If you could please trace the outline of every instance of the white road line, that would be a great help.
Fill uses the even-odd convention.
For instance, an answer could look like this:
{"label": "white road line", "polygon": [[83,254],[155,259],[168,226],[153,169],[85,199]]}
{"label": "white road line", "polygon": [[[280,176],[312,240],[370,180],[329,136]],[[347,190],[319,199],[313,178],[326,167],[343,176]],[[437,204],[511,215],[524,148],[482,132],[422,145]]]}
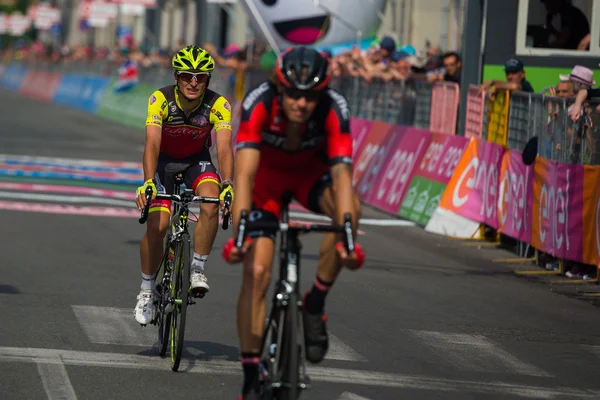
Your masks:
{"label": "white road line", "polygon": [[148,347],[152,347],[157,340],[157,330],[154,325],[150,325],[143,327],[135,321],[133,313],[133,305],[131,309],[107,307],[72,305],[72,309],[86,335],[91,343]]}
{"label": "white road line", "polygon": [[5,154],[0,154],[0,162],[12,161],[23,162],[52,163],[59,163],[69,165],[77,165],[97,167],[108,167],[132,169],[137,168],[142,169],[142,164],[138,162],[115,161],[101,160],[78,159],[70,158],[46,157]]}
{"label": "white road line", "polygon": [[[25,193],[20,192],[0,191],[0,198],[16,200],[25,200],[77,204],[99,204],[132,208],[136,208],[134,200],[122,200],[110,198],[83,196],[45,194],[29,192]],[[361,225],[394,227],[411,226],[416,226],[415,222],[396,219],[359,219]],[[309,220],[321,222],[331,222],[330,218],[326,216],[317,214],[293,211],[290,211],[290,217],[296,219]],[[196,214],[199,214],[199,206],[195,205],[189,209]]]}
{"label": "white road line", "polygon": [[[458,380],[360,370],[314,367],[309,365],[307,369],[312,381],[397,388],[450,392],[460,392],[518,396],[535,399],[552,399],[560,396],[569,398],[596,399],[600,398],[600,391],[588,389],[533,386],[498,382]],[[158,357],[111,353],[78,351],[55,349],[5,347],[0,347],[0,361],[11,362],[41,362],[55,364],[62,362],[66,365],[154,370],[171,373],[169,361]],[[238,362],[226,361],[206,361],[182,359],[180,370],[190,373],[226,375],[241,375],[241,369]]]}
{"label": "white road line", "polygon": [[333,334],[329,333],[329,349],[327,354],[325,358],[331,360],[351,361],[358,362],[367,362],[367,359],[358,353],[346,344]]}
{"label": "white road line", "polygon": [[339,400],[369,400],[371,399],[349,392],[344,392],[336,399]]}
{"label": "white road line", "polygon": [[99,204],[121,206],[132,208],[136,206],[133,200],[129,201],[116,199],[80,196],[75,196],[55,195],[34,193],[28,192],[29,193],[12,192],[0,191],[0,198],[10,199],[43,201],[65,203],[80,203]]}
{"label": "white road line", "polygon": [[483,336],[457,333],[448,333],[428,331],[413,331],[414,334],[422,339],[427,346],[435,350],[437,355],[445,359],[457,367],[457,368],[480,372],[504,372],[525,375],[543,377],[550,377],[551,375],[533,365],[524,362],[503,349],[498,345]]}
{"label": "white road line", "polygon": [[[359,221],[361,225],[384,226],[416,226],[415,222],[396,219],[360,219]],[[290,211],[290,217],[298,219],[315,220],[313,221],[331,222],[331,219],[328,217],[323,215],[294,211]]]}
{"label": "white road line", "polygon": [[47,363],[41,362],[37,363],[38,372],[41,378],[44,389],[47,395],[48,400],[76,400],[77,398],[66,369],[59,357],[58,356],[56,362],[52,363]]}

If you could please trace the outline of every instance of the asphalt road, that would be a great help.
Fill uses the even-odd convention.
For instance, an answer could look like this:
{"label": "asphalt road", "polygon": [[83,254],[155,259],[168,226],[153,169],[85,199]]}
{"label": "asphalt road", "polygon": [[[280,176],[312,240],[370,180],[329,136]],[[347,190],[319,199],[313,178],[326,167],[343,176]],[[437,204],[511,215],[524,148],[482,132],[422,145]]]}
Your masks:
{"label": "asphalt road", "polygon": [[[303,398],[311,399],[600,399],[600,310],[589,303],[553,293],[548,287],[515,277],[510,266],[492,263],[493,258],[507,257],[509,253],[487,247],[479,248],[428,234],[415,227],[364,226],[360,240],[367,254],[367,265],[359,272],[345,271],[331,292],[327,305],[333,347],[326,361],[309,369],[315,385]],[[189,310],[182,373],[171,372],[168,360],[156,356],[156,328],[136,325],[132,312],[140,281],[138,245],[144,228],[135,219],[54,214],[0,210],[3,257],[0,266],[0,399],[140,399],[155,398],[234,399],[240,389],[241,371],[235,325],[235,309],[241,276],[240,267],[226,265],[219,256],[228,233],[220,232],[206,268],[212,291]],[[0,89],[0,148],[2,153],[86,159],[140,161],[143,141],[142,121],[137,131],[68,108],[38,103]],[[305,237],[301,286],[307,289],[315,272],[319,237]],[[366,210],[367,217],[386,218],[373,210]]]}

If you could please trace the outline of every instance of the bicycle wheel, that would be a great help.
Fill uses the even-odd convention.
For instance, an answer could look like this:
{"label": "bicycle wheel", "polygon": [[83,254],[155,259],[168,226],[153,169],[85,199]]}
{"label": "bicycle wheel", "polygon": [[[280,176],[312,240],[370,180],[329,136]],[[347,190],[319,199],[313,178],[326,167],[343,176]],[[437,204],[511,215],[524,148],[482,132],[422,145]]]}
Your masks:
{"label": "bicycle wheel", "polygon": [[172,278],[171,280],[172,268],[167,264],[169,248],[167,246],[166,255],[163,259],[162,270],[163,268],[163,274],[160,286],[158,310],[158,333],[159,353],[161,357],[165,357],[168,346],[170,334],[172,310],[172,306],[170,303],[170,294],[172,290]]}
{"label": "bicycle wheel", "polygon": [[177,371],[180,363],[184,342],[186,315],[188,301],[190,270],[190,238],[188,233],[183,233],[181,241],[177,243],[175,255],[175,265],[173,277],[173,284],[172,297],[174,301],[171,322],[171,354],[172,370]]}
{"label": "bicycle wheel", "polygon": [[280,364],[283,386],[279,391],[277,398],[280,400],[296,400],[299,396],[299,367],[300,347],[298,341],[299,318],[298,299],[297,293],[293,292],[289,295],[289,299],[285,313],[282,343],[281,360]]}

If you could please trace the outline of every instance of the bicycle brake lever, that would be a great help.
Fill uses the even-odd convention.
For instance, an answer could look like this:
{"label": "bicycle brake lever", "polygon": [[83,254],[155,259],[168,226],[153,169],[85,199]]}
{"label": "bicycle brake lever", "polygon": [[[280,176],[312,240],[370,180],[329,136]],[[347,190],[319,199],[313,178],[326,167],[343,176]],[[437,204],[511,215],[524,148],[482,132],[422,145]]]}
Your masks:
{"label": "bicycle brake lever", "polygon": [[150,205],[150,201],[152,197],[153,192],[151,187],[147,187],[145,191],[146,203],[145,207],[144,208],[141,213],[141,215],[138,221],[140,224],[144,224],[146,222],[148,215]]}
{"label": "bicycle brake lever", "polygon": [[230,222],[231,216],[231,196],[230,192],[225,194],[224,205],[224,210],[223,215],[222,228],[223,230],[227,230]]}
{"label": "bicycle brake lever", "polygon": [[238,233],[236,239],[235,244],[238,249],[242,249],[246,235],[246,225],[248,216],[248,212],[246,210],[242,210],[240,214],[240,219],[238,229]]}
{"label": "bicycle brake lever", "polygon": [[352,254],[355,250],[355,246],[353,236],[352,221],[352,217],[350,213],[346,213],[344,216],[344,226],[343,224],[345,235],[344,242],[348,255]]}

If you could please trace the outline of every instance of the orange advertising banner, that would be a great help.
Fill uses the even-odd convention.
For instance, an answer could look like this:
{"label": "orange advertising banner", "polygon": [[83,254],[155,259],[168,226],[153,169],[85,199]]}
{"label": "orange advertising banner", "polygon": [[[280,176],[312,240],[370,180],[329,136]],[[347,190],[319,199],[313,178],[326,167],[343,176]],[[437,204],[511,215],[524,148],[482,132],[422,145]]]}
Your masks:
{"label": "orange advertising banner", "polygon": [[583,202],[583,236],[584,240],[583,253],[583,260],[585,264],[600,265],[600,167],[594,166],[585,166],[584,171]]}

